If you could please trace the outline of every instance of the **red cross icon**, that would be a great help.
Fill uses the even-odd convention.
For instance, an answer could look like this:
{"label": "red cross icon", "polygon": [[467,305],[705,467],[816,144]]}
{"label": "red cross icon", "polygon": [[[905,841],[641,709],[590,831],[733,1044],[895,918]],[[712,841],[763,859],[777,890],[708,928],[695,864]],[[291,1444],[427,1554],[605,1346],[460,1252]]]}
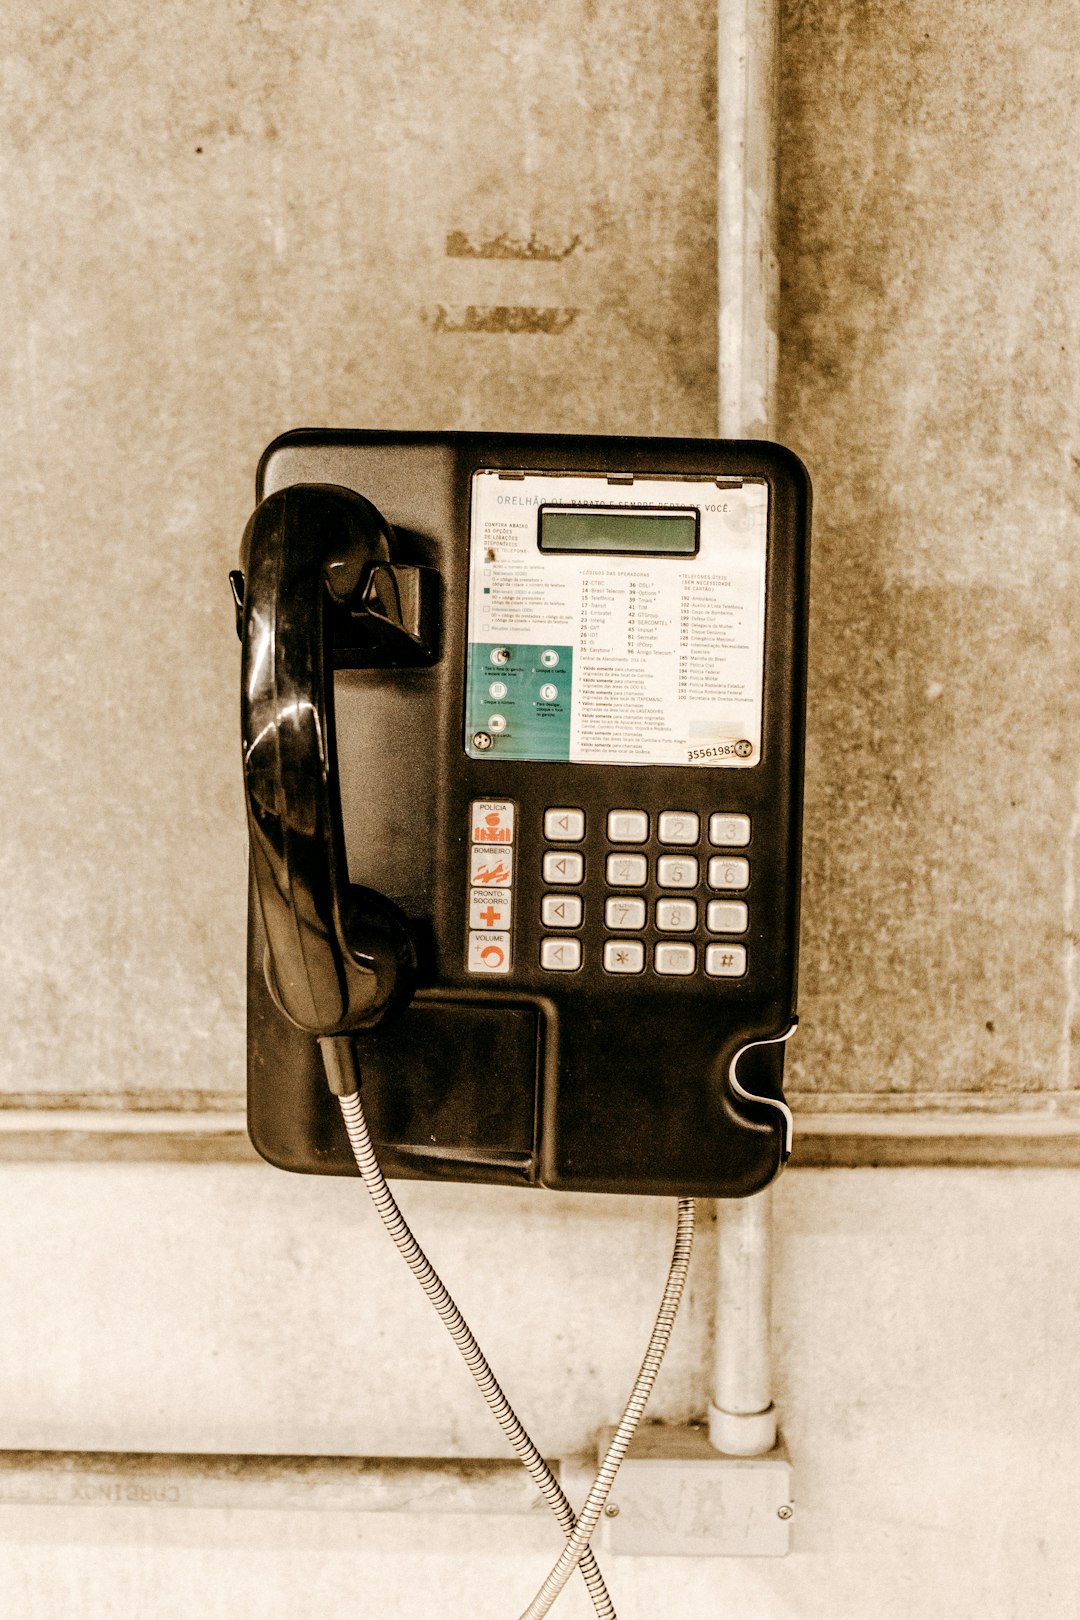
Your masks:
{"label": "red cross icon", "polygon": [[480,912],[480,919],[487,928],[493,928],[496,922],[501,916],[501,911],[489,904],[484,912]]}

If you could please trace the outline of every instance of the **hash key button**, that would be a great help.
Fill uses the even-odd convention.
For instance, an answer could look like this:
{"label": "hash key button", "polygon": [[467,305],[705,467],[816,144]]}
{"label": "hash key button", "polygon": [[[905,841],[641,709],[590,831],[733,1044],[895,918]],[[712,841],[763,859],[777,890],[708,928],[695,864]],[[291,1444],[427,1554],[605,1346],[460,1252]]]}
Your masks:
{"label": "hash key button", "polygon": [[746,973],[747,956],[745,947],[739,944],[712,944],[707,947],[705,957],[705,970],[707,975],[715,977],[741,977]]}

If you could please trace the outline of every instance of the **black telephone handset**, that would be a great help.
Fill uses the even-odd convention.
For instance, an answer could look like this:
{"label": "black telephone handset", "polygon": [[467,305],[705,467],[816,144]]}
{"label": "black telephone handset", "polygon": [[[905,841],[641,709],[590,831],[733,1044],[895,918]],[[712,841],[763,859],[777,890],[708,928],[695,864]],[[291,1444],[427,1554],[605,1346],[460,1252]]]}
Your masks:
{"label": "black telephone handset", "polygon": [[391,1010],[408,1002],[416,984],[416,951],[408,920],[389,898],[348,881],[336,754],[332,674],[335,638],[353,646],[353,661],[401,664],[431,661],[427,571],[394,564],[391,529],[371,503],[346,487],[302,484],[270,495],[256,509],[244,535],[241,572],[232,578],[242,645],[242,746],[253,878],[266,938],[263,972],[275,1006],[299,1029],[315,1036],[331,1036],[373,1027]]}
{"label": "black telephone handset", "polygon": [[795,1026],[810,488],[798,459],[776,444],[655,438],[305,430],[278,438],[264,454],[235,589],[243,648],[243,751],[253,871],[248,934],[248,1121],[253,1143],[269,1161],[291,1170],[350,1175],[355,1166],[322,1060],[363,1071],[364,1108],[385,1174],[602,1192],[744,1197],[769,1183],[790,1153],[792,1115],[783,1098],[783,1042]]}

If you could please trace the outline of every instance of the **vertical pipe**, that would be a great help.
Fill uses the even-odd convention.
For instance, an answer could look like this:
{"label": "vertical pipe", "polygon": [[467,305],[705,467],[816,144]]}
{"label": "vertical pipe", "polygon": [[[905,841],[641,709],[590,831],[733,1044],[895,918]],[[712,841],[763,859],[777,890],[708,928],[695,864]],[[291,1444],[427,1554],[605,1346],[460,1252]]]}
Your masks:
{"label": "vertical pipe", "polygon": [[771,1195],[768,1190],[752,1198],[719,1202],[717,1226],[717,1300],[714,1329],[712,1393],[709,1409],[709,1439],[716,1450],[738,1456],[756,1456],[772,1450],[777,1438],[777,1419],[771,1396]]}
{"label": "vertical pipe", "polygon": [[[722,437],[770,437],[775,429],[778,340],[779,270],[777,253],[779,0],[718,0],[718,144],[719,432]],[[776,1415],[771,1398],[771,1193],[749,1199],[722,1201],[718,1204],[717,1249],[718,1280],[709,1425],[710,1442],[719,1451],[746,1456],[763,1454],[776,1444]]]}
{"label": "vertical pipe", "polygon": [[778,345],[779,266],[777,256],[779,0],[718,0],[718,222],[719,340],[719,430],[722,437],[768,437],[774,426]]}

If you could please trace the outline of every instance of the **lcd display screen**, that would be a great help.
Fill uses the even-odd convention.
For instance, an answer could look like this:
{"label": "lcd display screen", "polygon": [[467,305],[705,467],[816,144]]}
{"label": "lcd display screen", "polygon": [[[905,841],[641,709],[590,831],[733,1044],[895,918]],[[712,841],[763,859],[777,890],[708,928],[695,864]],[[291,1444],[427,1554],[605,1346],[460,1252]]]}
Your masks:
{"label": "lcd display screen", "polygon": [[674,511],[645,511],[625,508],[599,509],[542,506],[539,513],[539,547],[541,551],[633,555],[695,555],[698,549],[698,514],[696,510]]}

